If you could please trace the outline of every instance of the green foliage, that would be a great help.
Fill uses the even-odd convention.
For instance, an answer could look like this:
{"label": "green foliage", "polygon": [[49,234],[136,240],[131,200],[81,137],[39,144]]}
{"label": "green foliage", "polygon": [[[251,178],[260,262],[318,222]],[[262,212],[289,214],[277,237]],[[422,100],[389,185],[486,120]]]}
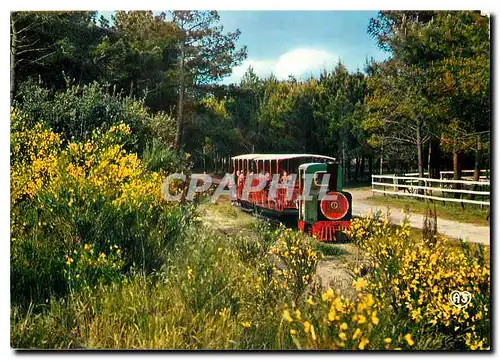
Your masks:
{"label": "green foliage", "polygon": [[341,247],[336,244],[332,244],[320,242],[319,241],[316,245],[317,251],[326,256],[340,257],[346,254],[346,251]]}
{"label": "green foliage", "polygon": [[[414,12],[394,11],[382,11],[377,18],[371,20],[369,33],[376,38],[380,47],[390,52],[392,57],[380,66],[370,66],[373,73],[368,82],[371,93],[367,101],[370,113],[365,125],[379,140],[372,143],[377,145],[404,141],[420,146],[431,138],[440,139],[445,150],[452,152],[469,151],[476,142],[475,135],[489,133],[489,121],[490,105],[489,100],[490,28],[488,18],[475,11],[418,11]],[[455,161],[454,166],[457,171],[459,163]],[[475,148],[477,158],[480,150]]]}
{"label": "green foliage", "polygon": [[66,140],[87,140],[96,128],[105,131],[114,125],[124,122],[132,128],[135,138],[130,145],[137,151],[145,139],[139,139],[137,135],[145,137],[145,113],[142,107],[134,106],[135,100],[130,98],[115,96],[109,93],[106,87],[95,82],[86,86],[71,85],[63,92],[53,92],[31,82],[22,85],[19,95],[21,101],[16,105],[25,115],[27,127],[42,121],[56,132],[61,133]]}
{"label": "green foliage", "polygon": [[185,171],[189,170],[189,163],[186,154],[180,154],[176,152],[170,147],[166,147],[164,142],[156,138],[154,138],[146,144],[146,147],[143,153],[142,160],[147,168],[152,171],[159,172],[165,171],[170,173],[174,170],[181,171]]}
{"label": "green foliage", "polygon": [[[167,204],[161,197],[162,178],[160,174],[147,170],[135,154],[128,153],[124,148],[131,136],[131,129],[123,123],[112,127],[105,133],[94,130],[88,141],[78,141],[62,144],[59,135],[48,130],[39,123],[32,127],[27,117],[14,110],[13,115],[11,174],[11,298],[13,303],[26,307],[30,301],[40,304],[51,296],[63,296],[69,291],[83,286],[95,286],[100,282],[116,281],[133,266],[148,274],[157,268],[163,263],[170,248],[180,239],[193,214],[192,207]],[[168,163],[162,173],[175,170],[176,164]]]}
{"label": "green foliage", "polygon": [[[280,329],[281,303],[291,301],[295,282],[294,278],[282,283],[282,278],[276,274],[268,274],[260,259],[255,259],[241,247],[242,237],[225,236],[198,225],[190,229],[182,241],[175,244],[168,256],[168,261],[158,274],[145,277],[140,273],[132,274],[118,282],[100,286],[91,292],[85,289],[73,293],[65,300],[51,299],[46,306],[35,308],[31,307],[26,311],[15,308],[12,314],[12,346],[32,348],[101,348],[128,349],[132,348],[185,349],[265,349],[292,348],[293,344]],[[296,235],[280,230],[279,235],[264,225],[261,235],[247,241],[254,241],[261,255],[267,256],[269,251],[282,253],[272,245],[279,237]],[[284,288],[275,286],[273,279],[283,284]],[[307,274],[313,276],[313,269]]]}
{"label": "green foliage", "polygon": [[11,71],[11,80],[14,87],[31,78],[48,83],[53,87],[60,89],[64,88],[66,83],[65,76],[83,83],[90,82],[99,76],[100,70],[90,55],[102,38],[108,34],[108,29],[97,26],[95,20],[97,12],[85,11],[18,11],[11,13],[10,25],[11,45],[13,60]]}
{"label": "green foliage", "polygon": [[181,83],[187,80],[187,84],[204,84],[219,80],[231,73],[233,67],[239,65],[246,56],[246,47],[237,50],[235,44],[240,35],[240,31],[224,33],[217,11],[171,11],[172,23],[176,26],[178,34],[178,42],[182,50],[180,62],[185,70],[180,76],[185,78],[180,79]]}

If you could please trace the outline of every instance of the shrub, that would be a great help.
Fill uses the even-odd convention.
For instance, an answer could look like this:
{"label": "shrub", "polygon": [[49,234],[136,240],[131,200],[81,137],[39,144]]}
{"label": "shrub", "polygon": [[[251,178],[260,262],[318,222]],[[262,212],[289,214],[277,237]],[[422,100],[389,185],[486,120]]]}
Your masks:
{"label": "shrub", "polygon": [[319,296],[310,295],[305,302],[299,306],[292,305],[283,311],[283,318],[285,326],[295,345],[299,349],[348,350],[388,349],[411,349],[414,344],[412,333],[401,333],[394,336],[383,331],[385,324],[393,320],[387,317],[387,313],[371,294],[363,291],[365,280],[361,278],[355,284],[358,292],[356,299],[352,301],[342,296],[339,292],[335,293],[331,288]]}
{"label": "shrub", "polygon": [[293,232],[291,229],[281,226],[275,231],[276,237],[276,243],[270,248],[270,253],[274,255],[276,260],[273,269],[274,274],[273,280],[275,287],[291,288],[293,293],[296,298],[300,296],[313,281],[313,277],[316,269],[320,254],[315,249],[314,240],[302,233],[298,232]]}
{"label": "shrub", "polygon": [[[371,266],[373,270],[370,276],[370,288],[374,296],[391,304],[395,313],[405,317],[421,327],[447,335],[454,339],[454,348],[485,349],[490,345],[490,268],[482,255],[481,245],[477,254],[472,254],[469,244],[463,243],[462,247],[452,246],[447,239],[415,239],[410,236],[410,226],[407,220],[400,226],[392,226],[386,221],[382,222],[367,218],[353,220],[351,236],[367,253],[371,258]],[[463,308],[454,307],[449,300],[453,291],[469,291],[473,299]]]}
{"label": "shrub", "polygon": [[156,138],[154,138],[147,143],[142,156],[142,161],[149,170],[154,171],[165,171],[170,172],[175,169],[175,170],[185,172],[189,171],[190,167],[188,162],[189,158],[189,154],[180,155],[172,148],[165,146],[164,142]]}
{"label": "shrub", "polygon": [[[131,135],[131,129],[123,123],[113,126],[106,132],[94,131],[88,140],[63,144],[59,136],[42,124],[30,127],[21,113],[15,109],[12,114],[13,130],[11,136],[11,277],[13,301],[27,304],[30,300],[43,302],[52,295],[64,295],[68,289],[69,279],[65,274],[67,257],[84,250],[84,246],[91,246],[97,253],[101,253],[108,258],[113,254],[114,245],[119,246],[122,252],[123,262],[118,268],[127,271],[133,266],[149,273],[161,265],[170,246],[183,236],[183,230],[188,222],[192,212],[190,208],[166,202],[161,196],[162,174],[146,170],[137,155],[125,151],[124,145]],[[87,282],[95,283],[99,279],[113,280],[108,268],[82,268],[80,275]]]}
{"label": "shrub", "polygon": [[68,85],[66,91],[54,92],[30,81],[22,84],[19,93],[20,101],[15,103],[16,107],[25,114],[26,127],[32,127],[39,123],[43,123],[61,136],[65,141],[81,141],[88,140],[96,129],[104,133],[112,127],[124,122],[131,129],[131,133],[124,145],[126,150],[142,154],[146,144],[151,138],[157,138],[166,146],[172,145],[175,134],[175,122],[171,117],[164,113],[151,114],[145,106],[143,101],[119,94],[113,94],[107,86],[94,82],[88,85]]}

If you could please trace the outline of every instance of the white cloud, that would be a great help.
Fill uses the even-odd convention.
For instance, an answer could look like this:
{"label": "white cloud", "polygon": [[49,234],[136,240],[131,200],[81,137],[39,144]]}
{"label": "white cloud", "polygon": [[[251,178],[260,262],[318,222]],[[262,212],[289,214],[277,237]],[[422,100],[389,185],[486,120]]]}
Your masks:
{"label": "white cloud", "polygon": [[327,51],[323,50],[308,48],[297,48],[282,54],[278,59],[247,59],[239,66],[234,68],[231,76],[223,81],[227,84],[239,81],[250,65],[257,75],[265,77],[273,73],[279,79],[285,79],[292,75],[298,78],[313,74],[317,74],[323,69],[328,69],[333,67],[338,60],[338,56]]}

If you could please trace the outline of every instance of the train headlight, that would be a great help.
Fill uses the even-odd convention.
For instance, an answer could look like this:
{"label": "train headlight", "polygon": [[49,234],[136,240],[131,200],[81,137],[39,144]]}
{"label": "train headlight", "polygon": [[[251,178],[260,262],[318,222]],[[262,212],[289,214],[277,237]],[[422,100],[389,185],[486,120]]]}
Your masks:
{"label": "train headlight", "polygon": [[346,196],[341,193],[335,192],[330,192],[326,194],[326,198],[323,198],[320,202],[320,207],[322,212],[324,216],[330,220],[338,220],[344,217],[347,213],[349,209],[349,202]]}

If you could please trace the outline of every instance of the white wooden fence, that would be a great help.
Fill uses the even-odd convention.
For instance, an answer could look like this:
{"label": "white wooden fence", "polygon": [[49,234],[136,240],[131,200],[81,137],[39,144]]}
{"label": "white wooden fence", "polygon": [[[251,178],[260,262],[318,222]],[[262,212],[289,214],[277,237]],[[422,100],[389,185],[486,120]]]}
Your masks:
{"label": "white wooden fence", "polygon": [[[479,181],[457,180],[422,178],[410,176],[384,175],[372,175],[372,192],[387,195],[391,195],[412,197],[428,199],[446,202],[451,202],[466,203],[490,206],[490,181],[482,179]],[[469,194],[476,195],[476,197],[482,197],[482,200],[462,198]],[[452,197],[446,197],[446,193],[456,194],[460,194],[460,198]],[[455,189],[455,184],[462,184],[462,189]],[[418,190],[424,190],[420,194]],[[477,189],[472,190],[474,185]],[[423,186],[418,184],[423,182]]]}
{"label": "white wooden fence", "polygon": [[[461,173],[465,175],[461,177],[463,178],[461,179],[467,180],[471,180],[473,179],[473,175],[475,170],[462,170]],[[448,179],[453,177],[454,173],[454,171],[441,171],[439,172],[440,176],[440,179],[443,180]],[[480,170],[480,174],[479,179],[488,179],[489,181],[490,175],[490,170]],[[405,177],[412,176],[419,176],[419,172],[415,172],[413,173],[405,173],[404,175]],[[423,175],[425,176],[429,176],[429,172],[424,172]]]}
{"label": "white wooden fence", "polygon": [[[444,180],[451,177],[452,179],[454,172],[452,171],[440,171],[440,180]],[[461,173],[464,174],[470,174],[468,175],[462,176],[462,179],[467,180],[472,180],[473,178],[474,170],[462,170]],[[480,170],[480,174],[479,179],[485,179],[489,180],[490,178],[490,170]]]}

